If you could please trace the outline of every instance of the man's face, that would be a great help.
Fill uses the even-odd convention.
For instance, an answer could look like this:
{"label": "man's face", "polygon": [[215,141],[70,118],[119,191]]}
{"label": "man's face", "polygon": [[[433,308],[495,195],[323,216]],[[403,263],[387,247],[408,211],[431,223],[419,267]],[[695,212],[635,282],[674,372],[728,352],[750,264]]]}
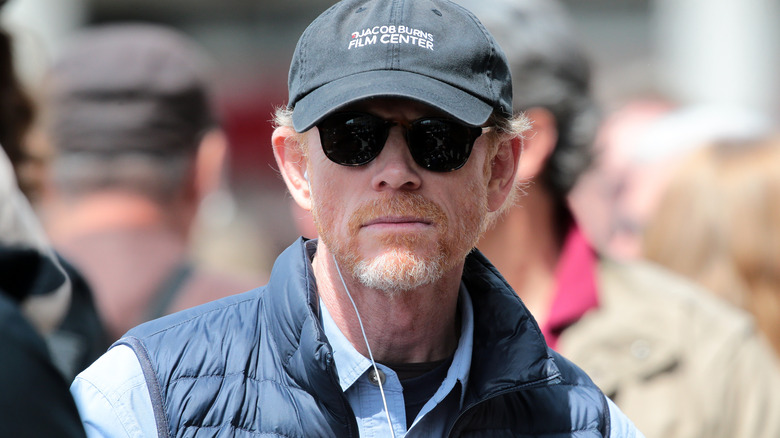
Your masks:
{"label": "man's face", "polygon": [[[488,146],[487,136],[478,137],[468,162],[458,170],[443,173],[426,170],[414,162],[406,143],[403,126],[394,126],[379,156],[365,165],[354,167],[343,166],[332,162],[324,155],[316,128],[309,137],[309,171],[311,182],[312,212],[320,238],[335,257],[343,272],[349,272],[364,285],[394,294],[434,282],[453,269],[460,266],[480,235],[487,212],[487,176],[485,163]],[[355,106],[348,109],[373,114],[387,120],[410,122],[423,117],[441,116],[427,106],[400,100],[384,100]]]}

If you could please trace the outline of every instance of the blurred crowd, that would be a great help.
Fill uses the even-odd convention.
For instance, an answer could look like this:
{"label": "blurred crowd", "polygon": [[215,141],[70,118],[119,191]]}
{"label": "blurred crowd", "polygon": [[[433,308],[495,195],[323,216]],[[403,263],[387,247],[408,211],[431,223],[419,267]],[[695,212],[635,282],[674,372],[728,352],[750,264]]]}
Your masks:
{"label": "blurred crowd", "polygon": [[[599,106],[593,94],[591,65],[565,9],[553,0],[462,0],[497,38],[513,66],[515,111],[526,112],[534,126],[525,141],[517,181],[524,193],[478,244],[536,317],[549,345],[582,367],[647,437],[777,437],[780,432],[780,337],[780,131],[771,115],[743,108],[684,103],[657,96],[638,96],[615,109]],[[83,29],[52,64],[38,88],[26,89],[15,75],[11,35],[0,32],[0,273],[0,417],[14,436],[84,436],[67,390],[69,382],[127,330],[145,321],[262,285],[268,272],[239,273],[200,262],[230,242],[229,251],[249,257],[269,251],[229,234],[203,233],[203,205],[232,207],[215,201],[225,194],[230,148],[215,107],[207,54],[177,30],[158,25],[122,23]],[[305,210],[280,211],[307,237],[316,237]],[[279,231],[263,228],[252,232],[269,235]]]}

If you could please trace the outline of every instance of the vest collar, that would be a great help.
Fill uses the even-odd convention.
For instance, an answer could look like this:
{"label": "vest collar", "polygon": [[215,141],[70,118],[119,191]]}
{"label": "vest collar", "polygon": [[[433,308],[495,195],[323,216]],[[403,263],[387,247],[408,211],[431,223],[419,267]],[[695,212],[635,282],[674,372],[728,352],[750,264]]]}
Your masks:
{"label": "vest collar", "polygon": [[471,294],[474,310],[475,327],[474,332],[474,346],[468,395],[472,403],[488,397],[493,393],[513,388],[528,387],[545,384],[559,380],[561,373],[554,361],[538,325],[520,299],[496,269],[476,248],[467,257],[464,269],[463,280]]}
{"label": "vest collar", "polygon": [[279,359],[286,374],[305,391],[310,393],[325,406],[324,412],[333,414],[333,420],[337,422],[347,421],[354,423],[354,417],[340,388],[333,363],[332,351],[322,328],[319,317],[319,300],[311,261],[317,241],[300,238],[280,255],[274,264],[264,298],[265,303],[262,317],[266,319],[269,335],[274,337]]}

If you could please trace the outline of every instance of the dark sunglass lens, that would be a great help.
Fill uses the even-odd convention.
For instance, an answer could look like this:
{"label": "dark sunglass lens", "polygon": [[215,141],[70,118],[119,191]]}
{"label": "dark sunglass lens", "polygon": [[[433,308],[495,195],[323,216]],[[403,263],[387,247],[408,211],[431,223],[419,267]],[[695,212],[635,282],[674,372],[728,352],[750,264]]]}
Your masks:
{"label": "dark sunglass lens", "polygon": [[470,127],[450,120],[442,119],[423,119],[415,122],[408,132],[408,140],[412,156],[419,165],[431,171],[444,172],[452,171],[460,168],[467,162],[475,140],[481,133],[481,128]]}
{"label": "dark sunglass lens", "polygon": [[350,166],[359,166],[369,162],[378,156],[385,142],[388,130],[384,125],[383,120],[368,114],[335,114],[322,121],[318,126],[321,142],[325,155],[332,161],[338,164]]}

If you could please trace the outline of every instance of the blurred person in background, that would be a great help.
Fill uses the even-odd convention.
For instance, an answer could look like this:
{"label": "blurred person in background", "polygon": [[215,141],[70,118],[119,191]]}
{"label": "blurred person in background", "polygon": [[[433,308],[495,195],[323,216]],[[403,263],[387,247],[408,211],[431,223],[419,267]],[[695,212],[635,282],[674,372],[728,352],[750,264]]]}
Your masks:
{"label": "blurred person in background", "polygon": [[68,390],[68,382],[53,360],[44,337],[56,331],[66,317],[71,303],[71,282],[45,238],[44,232],[27,200],[16,184],[13,168],[4,151],[0,148],[0,426],[4,437],[85,437],[76,406]]}
{"label": "blurred person in background", "polygon": [[715,142],[705,145],[684,160],[672,174],[644,233],[643,252],[645,257],[702,284],[727,301],[752,313],[760,327],[770,340],[776,352],[780,355],[780,137],[772,136],[752,140]]}
{"label": "blurred person in background", "polygon": [[[620,245],[624,242],[629,242],[634,246],[635,239],[621,237],[634,235],[631,231],[633,223],[617,213],[619,204],[624,198],[628,181],[631,177],[630,160],[631,147],[623,147],[617,146],[634,144],[641,139],[650,125],[676,108],[676,104],[654,96],[633,97],[634,99],[606,115],[599,127],[591,154],[593,162],[579,178],[569,194],[570,205],[584,233],[598,250],[617,258],[628,258],[629,250],[622,250],[628,245]],[[639,251],[635,248],[631,248],[631,258],[635,258]]]}
{"label": "blurred person in background", "polygon": [[42,212],[53,245],[82,270],[95,291],[96,302],[112,340],[117,339],[130,328],[146,320],[249,289],[263,283],[264,279],[240,278],[202,269],[191,260],[189,250],[191,230],[203,198],[218,187],[227,152],[227,140],[216,120],[210,94],[207,59],[199,49],[181,33],[157,25],[134,23],[118,23],[81,31],[51,67],[44,82],[45,132],[55,154],[51,195]]}
{"label": "blurred person in background", "polygon": [[589,65],[562,7],[550,0],[477,0],[460,2],[470,7],[504,48],[512,68],[515,111],[525,111],[533,126],[524,143],[516,181],[527,193],[483,236],[477,247],[490,259],[534,315],[549,345],[582,367],[648,438],[780,437],[780,418],[773,413],[780,409],[780,368],[766,340],[757,333],[752,319],[685,280],[654,265],[618,262],[596,252],[585,237],[568,205],[568,194],[592,159],[591,145],[599,123],[591,92]]}
{"label": "blurred person in background", "polygon": [[[18,185],[27,202],[35,205],[43,197],[48,166],[46,150],[33,147],[31,138],[36,118],[36,109],[33,100],[17,76],[12,33],[0,27],[0,146],[11,165],[12,175],[6,176],[13,179],[13,186]],[[64,315],[57,325],[44,334],[54,363],[68,381],[96,359],[108,346],[103,326],[95,307],[90,287],[79,272],[58,254],[53,253],[69,278],[71,291]],[[6,5],[3,0],[0,7]],[[12,234],[5,238],[14,238]],[[6,228],[5,233],[12,232]]]}
{"label": "blurred person in background", "polygon": [[710,140],[738,140],[768,134],[774,126],[768,116],[757,111],[725,105],[703,104],[680,105],[658,99],[640,99],[631,102],[609,114],[600,127],[595,144],[594,165],[583,176],[570,196],[575,213],[582,221],[585,233],[590,236],[597,247],[614,257],[622,259],[635,259],[641,256],[642,238],[645,226],[652,215],[674,169],[686,156]]}

